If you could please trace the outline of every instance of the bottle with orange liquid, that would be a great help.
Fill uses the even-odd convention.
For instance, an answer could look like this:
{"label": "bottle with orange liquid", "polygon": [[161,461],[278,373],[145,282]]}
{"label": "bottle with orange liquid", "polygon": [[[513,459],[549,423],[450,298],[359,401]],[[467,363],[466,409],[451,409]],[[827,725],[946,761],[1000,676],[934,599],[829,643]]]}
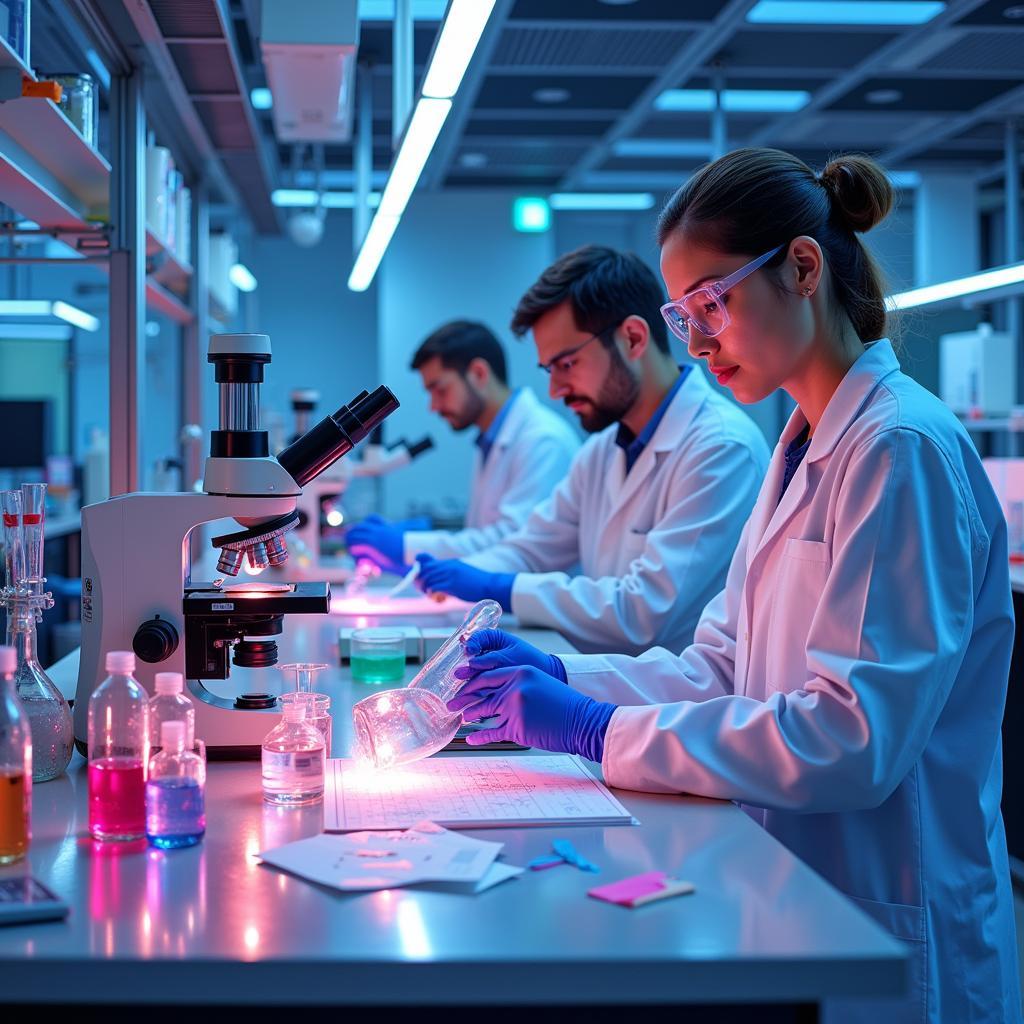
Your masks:
{"label": "bottle with orange liquid", "polygon": [[31,729],[28,717],[18,696],[15,675],[18,663],[17,652],[10,646],[0,646],[0,865],[11,863],[24,857],[29,847],[32,773],[32,754]]}
{"label": "bottle with orange liquid", "polygon": [[106,669],[110,675],[91,695],[88,707],[88,757],[89,827],[92,838],[103,841],[130,841],[145,837],[145,768],[148,756],[148,702],[146,692],[132,676],[135,669],[135,657],[132,651],[113,651],[106,654]]}

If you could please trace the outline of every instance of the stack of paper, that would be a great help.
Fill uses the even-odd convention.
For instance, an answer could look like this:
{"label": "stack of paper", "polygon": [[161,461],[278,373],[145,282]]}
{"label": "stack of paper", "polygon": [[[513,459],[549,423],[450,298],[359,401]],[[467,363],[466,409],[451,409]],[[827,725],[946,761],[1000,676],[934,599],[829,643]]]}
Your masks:
{"label": "stack of paper", "polygon": [[503,844],[478,840],[450,832],[431,822],[424,820],[406,831],[359,832],[341,836],[323,834],[260,853],[259,857],[267,863],[309,880],[343,891],[375,890],[424,883],[447,892],[474,894],[521,873],[523,869],[495,862]]}

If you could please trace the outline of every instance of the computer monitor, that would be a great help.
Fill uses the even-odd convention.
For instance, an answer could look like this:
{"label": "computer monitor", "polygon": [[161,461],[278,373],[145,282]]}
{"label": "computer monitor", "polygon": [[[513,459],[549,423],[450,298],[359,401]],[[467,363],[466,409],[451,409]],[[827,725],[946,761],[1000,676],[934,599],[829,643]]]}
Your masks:
{"label": "computer monitor", "polygon": [[52,422],[53,418],[52,401],[39,399],[35,400],[0,400],[0,425],[4,433],[4,440],[0,448],[0,468],[33,469],[45,467],[47,455],[53,452]]}

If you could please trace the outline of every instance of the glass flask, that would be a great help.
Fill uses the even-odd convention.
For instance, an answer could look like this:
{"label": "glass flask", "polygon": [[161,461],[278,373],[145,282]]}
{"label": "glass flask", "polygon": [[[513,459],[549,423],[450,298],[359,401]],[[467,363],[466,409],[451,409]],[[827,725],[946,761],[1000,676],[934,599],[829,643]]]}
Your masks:
{"label": "glass flask", "polygon": [[187,727],[183,720],[167,720],[162,723],[160,738],[160,752],[151,757],[146,785],[146,832],[149,843],[161,849],[175,849],[196,845],[205,834],[205,765],[203,759],[186,747]]}
{"label": "glass flask", "polygon": [[165,722],[179,721],[184,724],[186,732],[185,745],[187,750],[194,751],[195,745],[195,709],[192,700],[184,694],[184,680],[181,673],[171,672],[157,672],[154,679],[154,696],[149,699],[149,728],[150,758],[160,751],[162,744],[162,727]]}
{"label": "glass flask", "polygon": [[333,725],[330,709],[331,705],[331,698],[326,694],[301,691],[282,694],[278,699],[282,707],[294,702],[305,702],[307,707],[305,722],[322,734],[325,746],[325,757],[331,757]]}
{"label": "glass flask", "polygon": [[148,750],[148,704],[146,691],[132,677],[135,667],[135,657],[132,651],[111,651],[106,654],[106,671],[111,674],[91,695],[88,705],[88,773],[89,829],[93,838],[103,841],[131,841],[145,837],[145,774]]}
{"label": "glass flask", "polygon": [[298,805],[319,801],[323,799],[325,772],[325,749],[323,735],[306,721],[308,701],[297,701],[283,706],[283,721],[265,737],[262,748],[262,779],[264,800],[272,803]]}
{"label": "glass flask", "polygon": [[17,690],[31,725],[33,753],[32,777],[35,782],[45,782],[57,778],[65,771],[72,757],[74,746],[73,719],[69,704],[41,667],[36,654],[36,620],[34,608],[28,601],[14,599],[8,607],[8,644],[16,650],[18,660],[15,675]]}
{"label": "glass flask", "polygon": [[477,630],[496,627],[501,617],[501,605],[489,600],[480,602],[470,609],[463,623],[427,662],[407,687],[373,695],[356,703],[353,708],[353,722],[356,738],[356,757],[381,768],[408,763],[424,758],[440,750],[452,740],[463,722],[462,713],[451,713],[446,706],[464,683],[453,674],[457,668],[466,661],[465,642]]}
{"label": "glass flask", "polygon": [[31,729],[15,687],[14,676],[17,660],[15,652],[10,647],[0,647],[0,865],[12,863],[23,858],[27,852],[30,841],[30,822],[32,775],[32,746]]}
{"label": "glass flask", "polygon": [[315,684],[318,673],[328,667],[326,663],[290,663],[281,665],[280,669],[295,691],[306,692],[314,692],[316,688]]}

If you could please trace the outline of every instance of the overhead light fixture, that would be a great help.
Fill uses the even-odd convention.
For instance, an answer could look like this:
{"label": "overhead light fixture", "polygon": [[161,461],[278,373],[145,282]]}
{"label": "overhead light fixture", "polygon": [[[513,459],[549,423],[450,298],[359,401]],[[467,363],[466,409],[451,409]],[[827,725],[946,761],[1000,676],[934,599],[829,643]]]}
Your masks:
{"label": "overhead light fixture", "polygon": [[747,14],[746,20],[751,23],[771,24],[844,25],[919,25],[930,21],[946,8],[946,3],[938,0],[820,0],[761,0]]}
{"label": "overhead light fixture", "polygon": [[563,103],[569,100],[571,96],[570,91],[563,87],[544,87],[533,90],[532,97],[535,102],[550,105]]}
{"label": "overhead light fixture", "polygon": [[96,332],[100,325],[99,319],[76,306],[59,300],[0,300],[0,316],[52,316],[89,332]]}
{"label": "overhead light fixture", "polygon": [[709,139],[621,139],[613,144],[613,153],[619,157],[650,158],[663,158],[690,157],[706,159],[712,155],[713,145]]}
{"label": "overhead light fixture", "polygon": [[421,93],[400,143],[376,212],[358,253],[347,284],[352,290],[361,291],[369,287],[452,106],[452,100],[462,80],[482,35],[496,0],[450,0],[423,82]]}
{"label": "overhead light fixture", "polygon": [[488,162],[488,158],[485,153],[475,152],[467,152],[461,154],[458,158],[458,164],[462,167],[469,169],[481,169],[487,166]]}
{"label": "overhead light fixture", "polygon": [[[318,205],[318,193],[312,189],[276,189],[271,194],[272,205],[279,208],[312,208]],[[356,202],[355,192],[329,191],[319,194],[319,201],[326,209],[354,209]],[[380,203],[380,192],[370,192],[368,198],[369,207],[374,208]]]}
{"label": "overhead light fixture", "polygon": [[[395,0],[359,0],[357,9],[359,21],[390,21],[394,19],[395,9]],[[448,0],[413,0],[412,9],[413,17],[415,21],[426,20],[440,21],[444,14]]]}
{"label": "overhead light fixture", "polygon": [[1024,285],[1024,262],[1022,262],[935,284],[917,288],[889,296],[886,300],[887,309],[894,311],[939,303],[1017,285]]}
{"label": "overhead light fixture", "polygon": [[1024,19],[1024,4],[1018,4],[1007,7],[1002,11],[1004,17],[1010,20],[1017,20]]}
{"label": "overhead light fixture", "polygon": [[[797,112],[810,101],[811,94],[804,90],[762,90],[726,89],[721,92],[723,110],[730,112]],[[670,89],[661,93],[655,101],[655,108],[660,111],[677,112],[706,112],[715,109],[715,93],[709,89]]]}
{"label": "overhead light fixture", "polygon": [[250,100],[253,108],[257,110],[267,110],[272,109],[273,101],[271,90],[265,87],[258,87],[252,89],[250,93]]}
{"label": "overhead light fixture", "polygon": [[549,196],[548,202],[552,210],[561,211],[597,211],[601,210],[632,211],[648,210],[654,206],[655,198],[652,193],[554,193]]}
{"label": "overhead light fixture", "polygon": [[255,290],[257,286],[257,280],[251,272],[244,264],[238,263],[234,263],[228,272],[229,279],[240,291],[247,292],[251,292]]}
{"label": "overhead light fixture", "polygon": [[894,170],[886,173],[893,188],[907,190],[918,188],[920,185],[921,177],[919,172],[907,170]]}
{"label": "overhead light fixture", "polygon": [[876,105],[886,105],[895,103],[899,101],[903,98],[903,91],[892,88],[883,88],[868,91],[863,95],[866,102]]}
{"label": "overhead light fixture", "polygon": [[512,210],[512,220],[515,230],[525,233],[542,233],[549,230],[551,221],[550,207],[547,201],[540,197],[519,197],[514,200]]}

